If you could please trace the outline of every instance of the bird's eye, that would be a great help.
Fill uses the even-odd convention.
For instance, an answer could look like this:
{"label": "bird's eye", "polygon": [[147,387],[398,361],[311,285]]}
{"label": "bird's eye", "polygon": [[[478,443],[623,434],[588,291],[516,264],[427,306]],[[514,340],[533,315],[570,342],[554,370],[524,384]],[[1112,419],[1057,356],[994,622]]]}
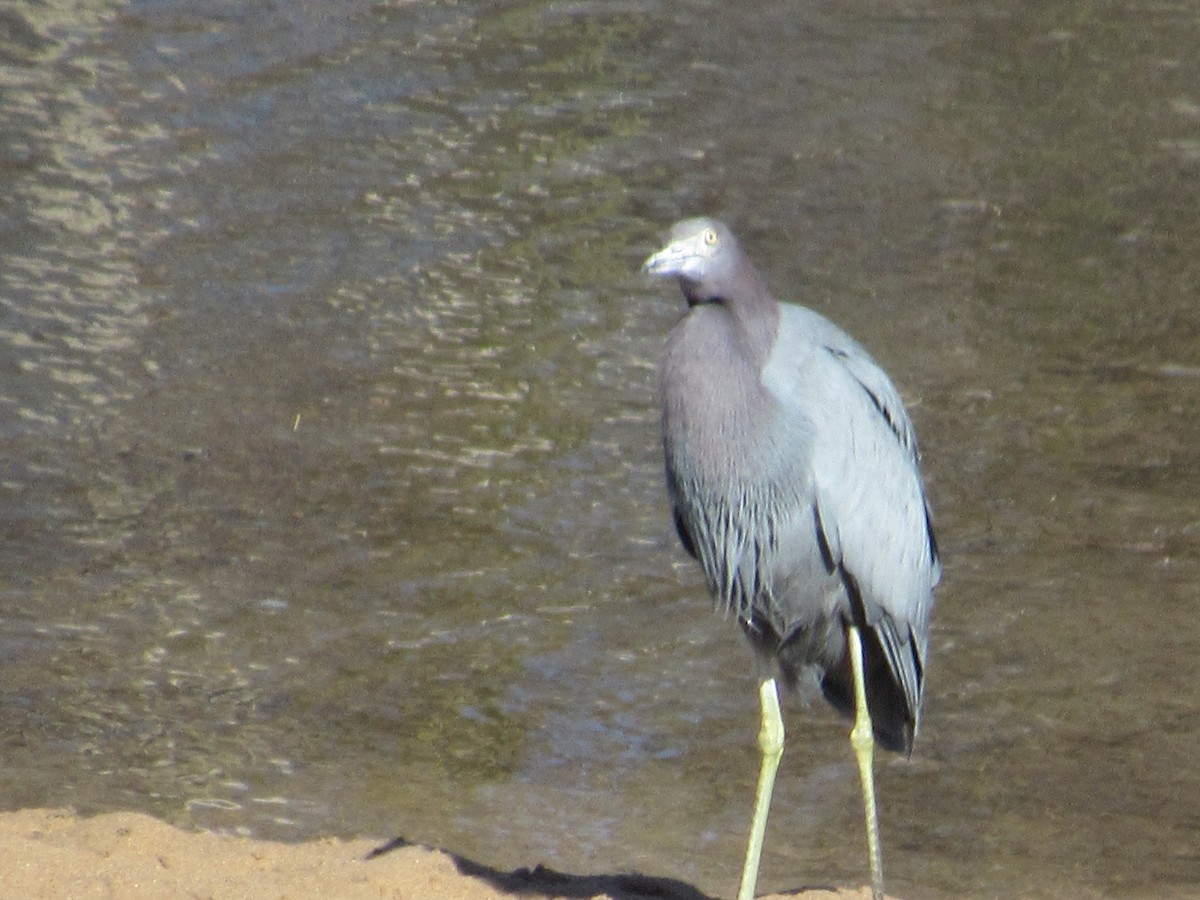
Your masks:
{"label": "bird's eye", "polygon": [[706,246],[715,246],[718,240],[718,236],[715,230],[710,229],[705,232],[703,239]]}

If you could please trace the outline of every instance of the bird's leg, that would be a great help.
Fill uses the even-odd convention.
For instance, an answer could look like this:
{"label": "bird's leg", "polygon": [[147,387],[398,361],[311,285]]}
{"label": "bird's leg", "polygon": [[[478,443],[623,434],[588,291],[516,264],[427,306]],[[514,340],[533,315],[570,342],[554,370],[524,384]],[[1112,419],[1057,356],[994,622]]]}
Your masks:
{"label": "bird's leg", "polygon": [[866,699],[862,641],[858,627],[849,626],[847,637],[855,691],[855,724],[849,736],[856,755],[862,787],[873,900],[884,900],[881,839],[879,831],[872,764],[874,744],[873,730]]}
{"label": "bird's leg", "polygon": [[758,739],[762,757],[754,810],[744,866],[738,892],[738,900],[753,900],[768,815],[775,777],[784,746],[784,730],[776,682],[773,677],[761,679],[759,687],[759,695],[761,711],[761,725]]}

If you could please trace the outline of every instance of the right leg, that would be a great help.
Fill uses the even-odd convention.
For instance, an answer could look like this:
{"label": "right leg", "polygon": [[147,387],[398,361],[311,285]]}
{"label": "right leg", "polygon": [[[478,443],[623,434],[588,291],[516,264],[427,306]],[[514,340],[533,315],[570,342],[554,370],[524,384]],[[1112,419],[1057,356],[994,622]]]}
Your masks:
{"label": "right leg", "polygon": [[746,856],[738,893],[738,900],[753,900],[765,831],[775,777],[784,746],[784,731],[777,685],[774,678],[765,678],[760,681],[759,694],[761,713],[761,726],[759,734],[759,744],[762,756],[754,810]]}

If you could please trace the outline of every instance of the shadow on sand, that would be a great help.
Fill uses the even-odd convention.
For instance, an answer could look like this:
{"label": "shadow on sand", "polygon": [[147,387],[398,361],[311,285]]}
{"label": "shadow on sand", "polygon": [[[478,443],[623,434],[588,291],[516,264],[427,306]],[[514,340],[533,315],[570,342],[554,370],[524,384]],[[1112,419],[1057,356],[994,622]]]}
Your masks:
{"label": "shadow on sand", "polygon": [[[576,875],[559,872],[541,865],[504,871],[470,860],[449,851],[443,851],[452,859],[461,874],[483,881],[496,889],[519,896],[591,898],[604,893],[615,900],[716,900],[686,883],[678,880],[636,874]],[[415,845],[404,838],[396,838],[371,851],[366,858],[373,859],[397,849]]]}
{"label": "shadow on sand", "polygon": [[[637,874],[577,875],[559,872],[541,865],[504,871],[470,860],[452,852],[443,850],[462,875],[480,880],[499,891],[527,897],[592,898],[602,894],[616,900],[717,900],[689,884],[675,879]],[[419,846],[425,849],[436,849],[398,837],[372,850],[365,859],[373,859],[398,849],[411,846]],[[782,892],[787,895],[802,895],[811,890],[834,891],[834,887],[822,886]]]}

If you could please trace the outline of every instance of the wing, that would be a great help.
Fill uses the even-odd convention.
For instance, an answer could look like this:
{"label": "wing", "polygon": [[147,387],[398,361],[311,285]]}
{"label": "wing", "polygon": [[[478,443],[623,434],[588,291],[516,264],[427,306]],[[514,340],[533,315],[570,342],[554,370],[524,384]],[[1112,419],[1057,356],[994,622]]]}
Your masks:
{"label": "wing", "polygon": [[764,384],[782,406],[793,411],[811,430],[812,521],[823,562],[829,572],[840,577],[852,617],[873,636],[902,696],[908,735],[892,743],[910,745],[919,714],[933,587],[940,576],[940,565],[920,475],[915,431],[892,382],[861,346],[822,316],[801,307],[781,305],[780,338],[764,370]]}

